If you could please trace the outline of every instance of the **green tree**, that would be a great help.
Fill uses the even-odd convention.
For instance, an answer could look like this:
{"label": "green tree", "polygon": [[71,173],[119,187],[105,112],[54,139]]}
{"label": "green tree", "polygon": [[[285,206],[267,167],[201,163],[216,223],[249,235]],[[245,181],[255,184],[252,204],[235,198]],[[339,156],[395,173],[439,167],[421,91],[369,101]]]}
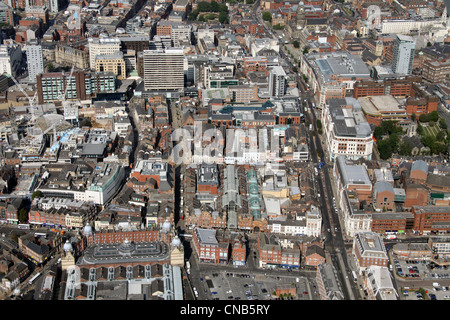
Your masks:
{"label": "green tree", "polygon": [[293,42],[293,46],[298,49],[300,46],[300,45],[299,41],[295,40]]}
{"label": "green tree", "polygon": [[415,113],[412,113],[411,118],[412,121],[415,122],[417,117]]}
{"label": "green tree", "polygon": [[307,54],[309,52],[309,48],[305,46],[303,50],[303,54]]}
{"label": "green tree", "polygon": [[432,148],[433,144],[436,142],[436,138],[435,137],[430,135],[423,136],[421,140],[424,145],[425,146],[431,148]]}
{"label": "green tree", "polygon": [[272,16],[271,16],[270,12],[266,11],[264,13],[263,11],[262,17],[264,21],[270,21],[272,20]]}
{"label": "green tree", "polygon": [[220,7],[218,3],[213,0],[212,0],[210,6],[210,11],[215,12],[219,12]]}
{"label": "green tree", "polygon": [[424,130],[422,125],[421,125],[419,121],[416,131],[417,133],[418,134],[422,136],[424,134]]}
{"label": "green tree", "polygon": [[378,126],[374,128],[373,136],[378,140],[379,140],[385,135],[385,131],[383,127],[379,126]]}
{"label": "green tree", "polygon": [[18,219],[20,223],[24,223],[24,222],[28,221],[28,213],[26,209],[23,208],[19,210],[18,215]]}
{"label": "green tree", "polygon": [[228,13],[226,12],[221,11],[219,14],[219,22],[223,24],[227,24],[228,22]]}
{"label": "green tree", "polygon": [[431,152],[438,155],[439,154],[444,153],[448,151],[448,145],[447,143],[443,143],[438,141],[435,141],[432,146],[431,148]]}
{"label": "green tree", "polygon": [[427,114],[421,114],[419,117],[419,121],[422,122],[428,122],[429,120],[429,118]]}
{"label": "green tree", "polygon": [[437,111],[432,111],[432,112],[428,114],[429,121],[437,122],[439,119],[439,115]]}
{"label": "green tree", "polygon": [[389,159],[392,155],[393,152],[392,147],[390,142],[386,139],[387,140],[381,140],[377,142],[377,145],[380,156],[381,159],[385,160]]}
{"label": "green tree", "polygon": [[39,198],[43,196],[42,192],[39,190],[37,190],[33,192],[32,195],[32,200],[36,198]]}
{"label": "green tree", "polygon": [[211,5],[210,3],[205,1],[201,1],[200,3],[199,1],[197,8],[199,11],[200,12],[210,12],[211,10]]}
{"label": "green tree", "polygon": [[197,19],[199,12],[199,11],[200,10],[197,9],[193,10],[190,14],[189,12],[188,19],[190,21],[195,21]]}
{"label": "green tree", "polygon": [[413,148],[413,147],[410,143],[406,141],[402,141],[399,145],[398,149],[398,153],[401,155],[403,155],[407,156],[411,155]]}
{"label": "green tree", "polygon": [[437,141],[441,142],[445,140],[446,136],[446,132],[443,130],[439,131],[436,135],[436,141]]}
{"label": "green tree", "polygon": [[441,129],[446,130],[447,130],[447,124],[444,118],[441,118],[439,121],[439,125]]}

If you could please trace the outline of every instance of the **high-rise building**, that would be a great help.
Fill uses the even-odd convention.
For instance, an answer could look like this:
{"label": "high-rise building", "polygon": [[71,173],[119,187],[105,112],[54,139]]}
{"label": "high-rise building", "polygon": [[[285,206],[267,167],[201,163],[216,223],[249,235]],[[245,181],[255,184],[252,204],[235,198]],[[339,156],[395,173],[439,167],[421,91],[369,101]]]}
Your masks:
{"label": "high-rise building", "polygon": [[10,44],[2,44],[0,47],[0,74],[6,73],[15,77],[19,72],[21,68],[22,60],[22,53],[20,45]]}
{"label": "high-rise building", "polygon": [[4,2],[0,2],[0,23],[9,24],[9,25],[14,26],[14,15],[13,8],[5,3]]}
{"label": "high-rise building", "polygon": [[171,49],[149,50],[143,50],[144,70],[144,87],[146,91],[159,90],[165,91],[176,90],[182,90],[184,87],[184,62],[185,58],[183,50],[179,48],[169,48]]}
{"label": "high-rise building", "polygon": [[414,56],[415,48],[415,41],[412,37],[399,34],[396,35],[393,57],[393,63],[392,68],[395,73],[402,74],[412,74]]}
{"label": "high-rise building", "polygon": [[269,71],[269,94],[270,96],[279,97],[284,95],[285,94],[286,86],[286,74],[283,68],[279,66],[274,66],[276,67],[272,67]]}
{"label": "high-rise building", "polygon": [[92,70],[95,70],[95,57],[98,55],[105,55],[114,54],[121,51],[121,42],[119,38],[89,38],[89,65]]}
{"label": "high-rise building", "polygon": [[44,63],[43,58],[42,47],[37,39],[34,39],[27,42],[26,49],[27,60],[28,72],[28,77],[30,82],[36,82],[36,76],[39,74],[44,72]]}

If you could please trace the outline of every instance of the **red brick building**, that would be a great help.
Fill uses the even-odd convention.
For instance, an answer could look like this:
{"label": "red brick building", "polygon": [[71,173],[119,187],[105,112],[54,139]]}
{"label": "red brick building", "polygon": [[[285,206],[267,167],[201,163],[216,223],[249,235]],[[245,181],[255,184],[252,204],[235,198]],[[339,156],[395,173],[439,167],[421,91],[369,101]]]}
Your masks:
{"label": "red brick building", "polygon": [[413,206],[411,211],[414,216],[414,223],[413,230],[420,234],[428,234],[438,232],[442,232],[446,233],[450,231],[450,206]]}
{"label": "red brick building", "polygon": [[200,262],[210,263],[217,264],[227,264],[230,256],[230,251],[229,253],[230,246],[228,242],[219,242],[216,236],[216,230],[212,229],[194,228],[192,235],[192,242],[197,256]]}

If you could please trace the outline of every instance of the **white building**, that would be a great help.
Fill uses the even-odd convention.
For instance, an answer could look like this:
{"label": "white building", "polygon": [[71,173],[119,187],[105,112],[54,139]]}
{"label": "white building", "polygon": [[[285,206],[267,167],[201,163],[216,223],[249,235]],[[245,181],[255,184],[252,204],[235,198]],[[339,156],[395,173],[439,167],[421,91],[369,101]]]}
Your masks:
{"label": "white building", "polygon": [[37,40],[32,40],[26,43],[26,49],[27,61],[28,73],[28,77],[30,82],[36,82],[36,76],[44,72],[44,63],[43,58],[42,47]]}
{"label": "white building", "polygon": [[272,67],[269,71],[269,95],[272,97],[280,97],[284,95],[286,91],[286,73],[282,67],[280,66],[274,66],[276,67]]}
{"label": "white building", "polygon": [[355,98],[348,98],[342,99],[328,99],[326,104],[322,111],[322,121],[324,133],[326,137],[326,145],[330,159],[334,161],[337,156],[342,155],[351,160],[362,158],[367,160],[371,160],[373,145],[373,137],[372,130],[365,117],[360,104]]}
{"label": "white building", "polygon": [[15,77],[20,70],[21,65],[22,61],[22,53],[21,49],[19,45],[9,44],[0,45],[0,74],[6,73]]}
{"label": "white building", "polygon": [[306,213],[306,228],[305,233],[308,237],[309,236],[319,237],[321,234],[322,220],[322,216],[320,211],[319,208],[315,207],[316,206],[311,206],[310,210]]}
{"label": "white building", "polygon": [[95,70],[95,59],[97,55],[108,55],[116,53],[121,50],[121,42],[119,38],[88,38],[89,52],[89,65],[92,70]]}
{"label": "white building", "polygon": [[144,86],[146,91],[157,90],[182,90],[184,87],[184,64],[185,58],[183,48],[169,48],[171,49],[147,50],[143,50],[144,68]]}
{"label": "white building", "polygon": [[412,74],[415,46],[416,44],[414,39],[412,37],[404,35],[396,35],[394,48],[393,55],[394,53],[393,60],[393,64],[392,69],[395,73],[402,74]]}
{"label": "white building", "polygon": [[398,294],[393,284],[392,276],[387,267],[377,266],[371,266],[367,271],[366,277],[366,281],[364,281],[364,286],[367,291],[369,300],[398,300]]}

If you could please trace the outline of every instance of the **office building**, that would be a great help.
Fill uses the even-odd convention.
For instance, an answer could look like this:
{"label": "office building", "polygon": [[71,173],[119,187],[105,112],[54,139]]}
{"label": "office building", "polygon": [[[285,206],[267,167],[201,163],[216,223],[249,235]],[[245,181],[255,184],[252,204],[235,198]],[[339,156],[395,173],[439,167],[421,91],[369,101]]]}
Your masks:
{"label": "office building", "polygon": [[363,113],[360,103],[355,98],[348,98],[342,99],[329,99],[323,110],[322,117],[323,126],[326,139],[326,143],[331,161],[340,155],[346,156],[348,159],[355,160],[360,158],[370,160],[372,156],[373,140],[372,130]]}
{"label": "office building", "polygon": [[37,39],[33,39],[28,42],[26,46],[27,63],[28,71],[28,77],[30,82],[36,82],[36,76],[39,74],[44,72],[44,63],[43,58],[42,47]]}
{"label": "office building", "polygon": [[92,70],[95,70],[95,59],[97,55],[105,55],[117,53],[121,50],[121,40],[118,38],[88,38],[89,50],[89,65]]}
{"label": "office building", "polygon": [[395,40],[394,50],[393,55],[393,62],[392,69],[395,73],[402,74],[411,74],[412,72],[414,56],[415,48],[415,41],[412,37],[403,35],[397,34]]}
{"label": "office building", "polygon": [[174,49],[152,50],[144,50],[143,56],[144,64],[144,87],[146,91],[156,91],[160,90],[164,91],[181,90],[184,88],[184,54],[182,49],[178,48],[172,48]]}
{"label": "office building", "polygon": [[20,70],[22,60],[22,53],[20,45],[8,44],[0,45],[0,74],[6,73],[15,77]]}
{"label": "office building", "polygon": [[372,266],[376,266],[387,267],[388,265],[389,259],[383,240],[380,235],[373,232],[360,232],[355,235],[353,247],[353,254],[355,258],[355,262],[360,274],[371,268]]}
{"label": "office building", "polygon": [[95,58],[95,70],[98,72],[113,72],[117,76],[120,81],[126,79],[126,66],[123,53],[121,51],[112,54],[98,55]]}

